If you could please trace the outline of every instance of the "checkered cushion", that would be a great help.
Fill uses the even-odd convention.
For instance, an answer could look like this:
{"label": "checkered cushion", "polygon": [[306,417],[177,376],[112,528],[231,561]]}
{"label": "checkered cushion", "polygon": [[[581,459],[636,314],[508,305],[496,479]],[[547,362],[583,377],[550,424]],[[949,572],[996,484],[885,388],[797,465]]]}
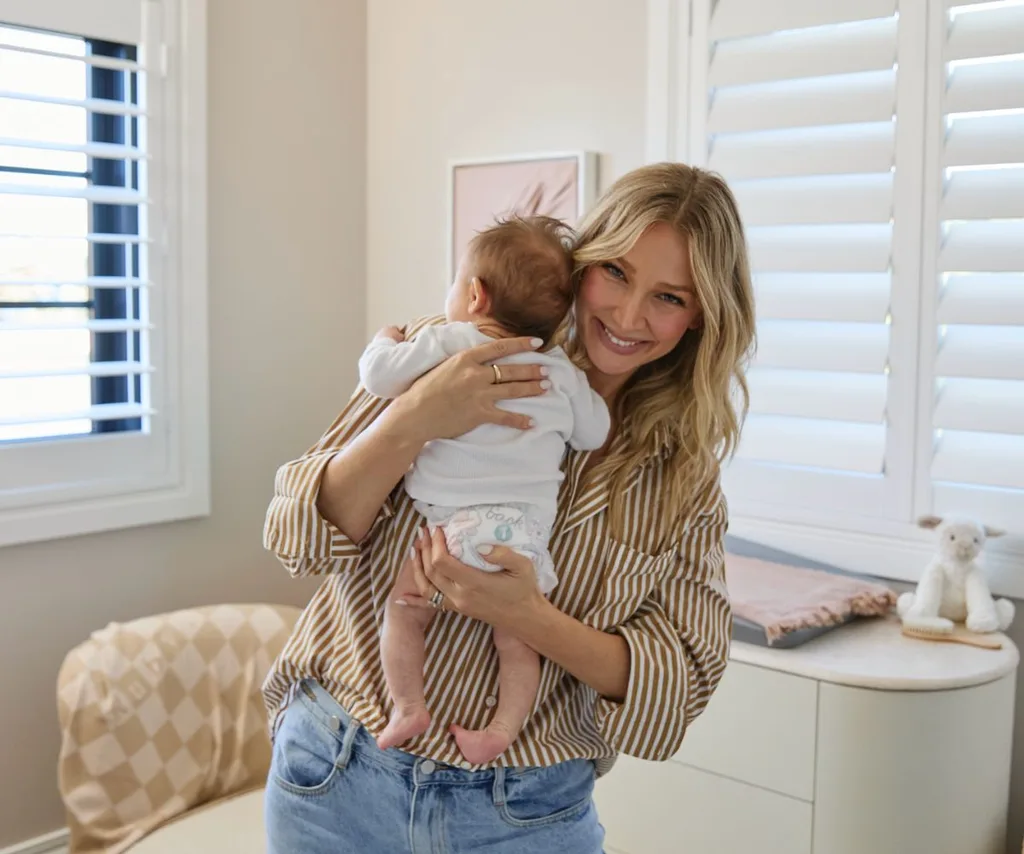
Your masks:
{"label": "checkered cushion", "polygon": [[58,677],[58,711],[63,736],[59,760],[59,783],[71,833],[71,854],[116,854],[170,819],[198,805],[264,783],[269,764],[270,748],[260,684],[299,616],[299,609],[261,604],[211,606],[159,615],[107,627],[67,654]]}

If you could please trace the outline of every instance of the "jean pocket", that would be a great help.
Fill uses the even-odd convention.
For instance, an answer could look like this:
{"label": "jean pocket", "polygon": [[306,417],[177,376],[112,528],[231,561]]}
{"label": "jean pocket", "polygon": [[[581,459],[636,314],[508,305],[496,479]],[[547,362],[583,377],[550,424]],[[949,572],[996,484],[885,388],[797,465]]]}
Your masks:
{"label": "jean pocket", "polygon": [[498,771],[504,778],[496,788],[496,806],[503,821],[515,827],[524,828],[539,826],[575,818],[585,812],[592,802],[595,775],[593,762],[587,760],[570,760],[553,766],[512,772]]}
{"label": "jean pocket", "polygon": [[301,700],[296,700],[286,711],[274,741],[270,777],[280,788],[297,795],[314,796],[326,793],[337,780],[343,768],[344,742],[344,725],[336,733],[317,718]]}

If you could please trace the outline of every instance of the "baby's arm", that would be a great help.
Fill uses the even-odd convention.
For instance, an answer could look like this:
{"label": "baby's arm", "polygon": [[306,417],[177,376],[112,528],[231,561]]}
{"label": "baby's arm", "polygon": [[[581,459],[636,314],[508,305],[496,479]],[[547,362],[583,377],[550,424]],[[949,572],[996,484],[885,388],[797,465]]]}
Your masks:
{"label": "baby's arm", "polygon": [[448,356],[434,327],[426,327],[413,341],[398,341],[393,333],[393,327],[385,327],[368,345],[359,360],[360,382],[369,393],[379,398],[390,399],[399,396],[419,377],[445,360]]}
{"label": "baby's arm", "polygon": [[581,371],[578,376],[579,381],[575,390],[570,398],[574,419],[573,431],[569,441],[570,446],[577,450],[585,451],[598,449],[605,443],[610,429],[610,413],[602,397],[591,388]]}

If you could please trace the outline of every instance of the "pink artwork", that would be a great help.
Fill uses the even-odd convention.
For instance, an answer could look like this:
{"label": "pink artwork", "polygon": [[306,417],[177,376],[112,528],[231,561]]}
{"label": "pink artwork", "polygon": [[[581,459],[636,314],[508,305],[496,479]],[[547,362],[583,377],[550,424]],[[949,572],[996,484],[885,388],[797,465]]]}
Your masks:
{"label": "pink artwork", "polygon": [[451,165],[449,257],[449,281],[453,275],[466,246],[478,231],[494,223],[495,219],[509,213],[549,215],[575,226],[592,199],[594,177],[593,156],[585,153],[566,153],[499,160],[457,162]]}

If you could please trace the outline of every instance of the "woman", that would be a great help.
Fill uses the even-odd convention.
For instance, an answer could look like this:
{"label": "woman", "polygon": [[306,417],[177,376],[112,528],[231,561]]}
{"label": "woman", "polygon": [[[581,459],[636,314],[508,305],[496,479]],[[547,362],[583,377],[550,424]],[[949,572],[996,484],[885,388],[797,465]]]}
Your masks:
{"label": "woman", "polygon": [[[519,417],[494,405],[503,399],[543,393],[539,368],[503,365],[499,384],[489,362],[533,346],[526,338],[495,341],[448,360],[389,405],[360,390],[313,450],[279,470],[264,539],[293,575],[326,574],[264,686],[277,733],[266,803],[270,852],[452,852],[597,854],[604,838],[591,798],[595,777],[608,771],[618,753],[664,761],[679,749],[686,727],[703,709],[726,667],[731,621],[722,572],[726,508],[719,484],[719,464],[736,446],[746,387],[742,369],[754,336],[753,300],[744,237],[733,197],[719,177],[679,164],[656,164],[630,172],[611,187],[583,223],[576,250],[574,322],[564,343],[614,413],[607,446],[596,452],[568,452],[551,546],[560,581],[548,600],[539,593],[529,560],[497,546],[488,558],[506,571],[485,574],[448,556],[442,535],[429,536],[399,483],[423,444],[490,422],[525,428]],[[441,607],[429,631],[425,674],[432,729],[397,750],[377,751],[373,739],[388,722],[378,640],[385,599],[403,562],[410,560],[423,596],[408,607]],[[490,627],[502,627],[544,657],[535,708],[516,742],[490,768],[463,762],[448,728],[484,725],[496,700],[497,672]]]}

